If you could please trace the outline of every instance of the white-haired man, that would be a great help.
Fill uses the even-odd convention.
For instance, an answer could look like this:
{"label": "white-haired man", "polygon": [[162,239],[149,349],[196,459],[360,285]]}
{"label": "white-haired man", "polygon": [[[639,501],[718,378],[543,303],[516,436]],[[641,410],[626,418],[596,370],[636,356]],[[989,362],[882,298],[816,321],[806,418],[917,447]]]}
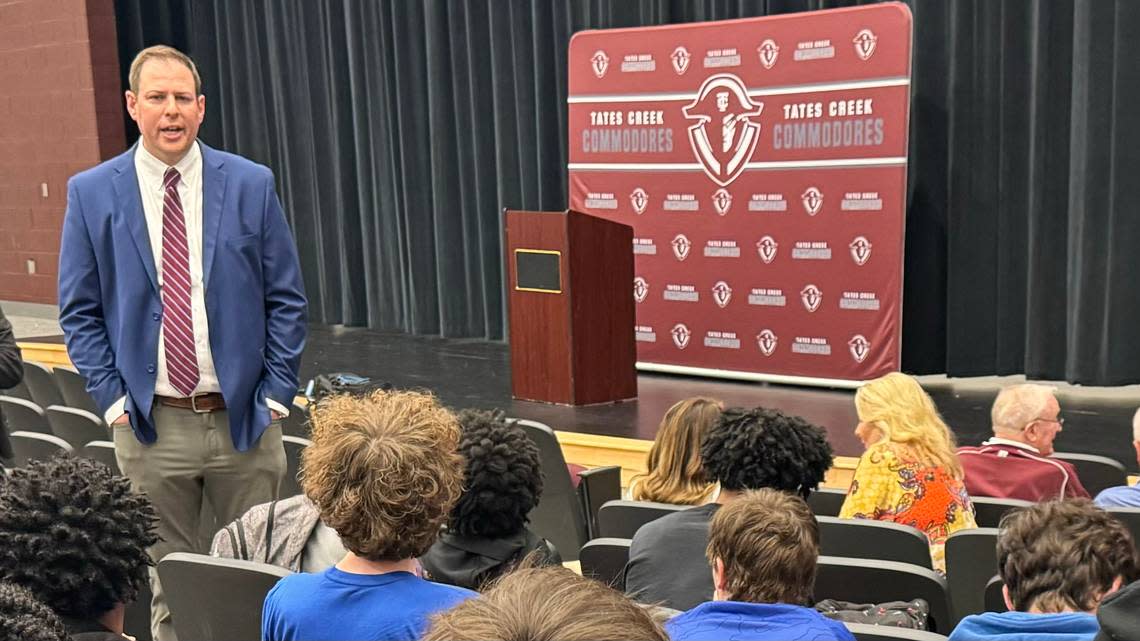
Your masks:
{"label": "white-haired man", "polygon": [[1068,498],[1089,498],[1089,494],[1081,483],[1073,466],[1067,462],[1051,457],[1055,436],[1062,431],[1064,419],[1059,416],[1060,408],[1052,387],[1036,384],[1020,384],[1003,388],[998,395],[990,412],[994,437],[975,447],[961,447],[958,451],[965,473],[965,486],[971,496],[1006,498],[1039,501]]}
{"label": "white-haired man", "polygon": [[[1140,507],[1140,482],[1135,485],[1114,487],[1106,489],[1099,493],[1095,500],[1096,505],[1103,508],[1122,507]],[[1134,415],[1132,423],[1133,429],[1133,446],[1136,451],[1138,464],[1140,464],[1140,408]]]}

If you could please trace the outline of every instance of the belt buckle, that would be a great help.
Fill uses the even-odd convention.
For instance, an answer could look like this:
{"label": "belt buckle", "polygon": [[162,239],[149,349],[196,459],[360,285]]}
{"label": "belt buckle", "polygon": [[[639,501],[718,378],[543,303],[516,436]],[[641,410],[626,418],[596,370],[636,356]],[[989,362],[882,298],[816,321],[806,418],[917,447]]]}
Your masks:
{"label": "belt buckle", "polygon": [[196,403],[198,398],[205,397],[207,394],[200,394],[190,396],[191,408],[194,413],[201,414],[206,414],[211,412],[213,410],[207,409],[199,409]]}

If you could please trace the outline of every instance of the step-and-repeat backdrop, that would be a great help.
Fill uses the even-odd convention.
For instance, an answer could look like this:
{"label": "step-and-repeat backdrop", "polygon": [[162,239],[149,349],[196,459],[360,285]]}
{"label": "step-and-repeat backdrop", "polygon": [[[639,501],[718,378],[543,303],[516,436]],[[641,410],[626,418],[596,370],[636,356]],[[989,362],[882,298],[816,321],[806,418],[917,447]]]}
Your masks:
{"label": "step-and-repeat backdrop", "polygon": [[636,328],[639,368],[756,378],[799,377],[832,381],[863,381],[899,368],[912,19],[904,4],[883,5],[711,23],[582,32],[573,37],[569,53],[569,175],[571,208],[631,225],[634,229]]}

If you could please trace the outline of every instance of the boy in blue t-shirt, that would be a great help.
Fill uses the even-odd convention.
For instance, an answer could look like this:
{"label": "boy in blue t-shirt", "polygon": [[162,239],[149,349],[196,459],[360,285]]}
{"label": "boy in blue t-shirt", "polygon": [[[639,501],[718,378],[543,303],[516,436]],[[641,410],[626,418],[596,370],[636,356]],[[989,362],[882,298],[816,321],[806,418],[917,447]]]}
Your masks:
{"label": "boy in blue t-shirt", "polygon": [[794,639],[808,641],[854,641],[854,635],[841,623],[828,619],[814,609],[802,605],[810,602],[819,554],[819,531],[817,521],[806,503],[797,496],[771,489],[762,489],[745,493],[729,501],[717,511],[711,522],[706,556],[713,568],[714,601],[704,603],[671,619],[665,627],[672,641],[695,639],[734,639],[740,641],[758,641]]}
{"label": "boy in blue t-shirt", "polygon": [[430,548],[461,491],[463,463],[457,451],[460,429],[456,418],[429,394],[379,391],[365,397],[334,397],[323,401],[313,412],[313,442],[302,455],[303,489],[320,510],[322,521],[337,532],[348,553],[336,566],[318,574],[296,574],[284,578],[268,593],[262,610],[262,641],[355,640],[415,640],[425,631],[430,615],[477,595],[471,591],[421,579],[416,559]]}

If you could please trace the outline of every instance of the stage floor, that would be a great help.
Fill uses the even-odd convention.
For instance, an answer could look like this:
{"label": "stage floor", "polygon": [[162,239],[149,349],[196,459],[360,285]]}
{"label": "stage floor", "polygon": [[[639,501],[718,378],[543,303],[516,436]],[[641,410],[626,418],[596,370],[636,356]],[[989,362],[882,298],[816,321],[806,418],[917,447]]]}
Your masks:
{"label": "stage floor", "polygon": [[[350,372],[386,381],[399,388],[420,388],[434,391],[450,408],[502,408],[511,416],[540,421],[559,431],[652,441],[661,418],[670,405],[689,396],[710,396],[732,406],[765,406],[800,415],[826,429],[836,456],[858,457],[863,449],[853,433],[857,421],[852,391],[645,373],[638,375],[638,399],[629,402],[576,408],[512,400],[510,393],[509,349],[507,344],[473,340],[410,336],[406,334],[336,326],[312,325],[302,363],[302,382],[319,373]],[[1063,384],[1056,385],[1066,425],[1056,442],[1057,450],[1098,454],[1118,459],[1130,470],[1136,470],[1136,456],[1132,446],[1131,418],[1140,402],[1140,387],[1090,388]],[[919,377],[962,444],[976,444],[990,436],[989,409],[999,388],[1025,379],[1017,376],[952,379],[941,376]],[[26,345],[63,342],[60,336],[19,339]]]}

